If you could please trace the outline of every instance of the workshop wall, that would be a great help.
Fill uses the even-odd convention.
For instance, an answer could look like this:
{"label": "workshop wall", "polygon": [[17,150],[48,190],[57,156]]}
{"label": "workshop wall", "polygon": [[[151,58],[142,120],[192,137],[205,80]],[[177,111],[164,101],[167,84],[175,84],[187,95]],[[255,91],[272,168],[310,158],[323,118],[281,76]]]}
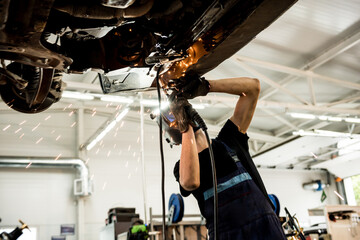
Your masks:
{"label": "workshop wall", "polygon": [[[0,168],[0,192],[1,200],[0,209],[1,227],[7,227],[12,229],[16,226],[20,226],[19,219],[28,224],[30,228],[36,228],[37,236],[37,240],[46,239],[51,239],[51,236],[60,236],[60,228],[62,224],[76,224],[76,200],[72,193],[72,186],[74,178],[74,170],[50,169]],[[75,236],[68,236],[67,239],[71,240],[76,239]]]}
{"label": "workshop wall", "polygon": [[[129,119],[119,123],[99,144],[88,152],[81,154],[81,158],[88,164],[90,176],[94,183],[92,196],[85,198],[85,233],[84,240],[98,240],[100,231],[105,225],[108,209],[115,207],[135,207],[141,218],[145,220],[144,197],[143,199],[140,133],[140,124],[138,120]],[[2,198],[0,209],[2,221],[1,226],[16,226],[18,217],[31,225],[38,227],[40,239],[50,239],[52,235],[59,232],[59,224],[71,224],[77,221],[77,212],[76,199],[73,195],[73,181],[76,177],[75,171],[34,169],[30,168],[26,169],[0,168],[0,194]],[[64,113],[44,113],[29,116],[12,111],[7,114],[3,114],[2,119],[10,119],[13,123],[7,130],[0,132],[0,152],[2,156],[44,156],[53,158],[76,157],[78,143],[89,138],[100,125],[107,121],[107,116],[84,114],[84,125],[78,124],[71,126],[77,121],[76,114],[65,113],[68,117],[64,118]],[[326,180],[326,176],[319,172],[310,172],[286,170],[260,170],[269,193],[274,193],[279,197],[282,208],[286,206],[292,213],[297,215],[302,223],[308,224],[310,221],[306,210],[326,204],[337,204],[337,199],[331,194],[332,188],[326,189],[328,197],[324,203],[320,203],[320,193],[302,190],[302,183],[321,178]],[[153,209],[153,214],[161,214],[161,172],[158,129],[157,124],[145,124],[144,143],[147,208],[147,217],[149,221],[149,207]],[[166,176],[166,208],[171,194],[180,192],[173,176],[173,167],[180,155],[180,147],[175,146],[172,150],[164,140],[164,149]],[[185,199],[185,214],[195,214],[199,213],[196,202],[192,196]],[[83,140],[77,138],[77,127],[83,127],[84,132]],[[5,128],[8,124],[0,122],[1,128]],[[25,133],[20,139],[21,132]],[[23,129],[15,134],[19,128]],[[39,183],[46,184],[40,187]],[[26,123],[20,125],[25,119]],[[26,204],[22,205],[24,200]]]}
{"label": "workshop wall", "polygon": [[305,190],[302,186],[303,183],[308,183],[316,180],[320,180],[324,183],[328,183],[327,174],[323,171],[292,170],[286,170],[260,169],[259,171],[269,194],[274,194],[279,198],[281,209],[280,216],[286,216],[284,208],[286,207],[292,215],[296,214],[301,226],[304,227],[320,222],[324,224],[325,220],[323,217],[309,217],[308,209],[320,208],[326,205],[330,205],[341,204],[340,199],[334,194],[334,190],[336,190],[334,181],[331,177],[330,180],[331,186],[324,188],[325,193],[327,197],[324,202],[321,202],[322,191]]}

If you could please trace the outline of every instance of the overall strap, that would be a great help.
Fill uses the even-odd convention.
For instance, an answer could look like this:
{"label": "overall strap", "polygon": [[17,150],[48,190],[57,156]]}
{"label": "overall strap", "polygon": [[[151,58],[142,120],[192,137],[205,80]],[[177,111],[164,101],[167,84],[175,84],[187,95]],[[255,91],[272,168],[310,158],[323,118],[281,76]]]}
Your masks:
{"label": "overall strap", "polygon": [[[238,146],[240,147],[242,154],[245,158],[246,161],[241,161],[242,164],[251,177],[252,179],[264,195],[265,197],[268,201],[273,209],[275,209],[275,208],[269,197],[264,185],[253,161],[250,155],[247,150],[245,150],[243,146],[239,145]],[[226,144],[222,141],[220,141],[225,147],[227,150],[229,154],[234,160],[235,162],[240,161],[238,157],[238,154]]]}
{"label": "overall strap", "polygon": [[233,150],[226,144],[222,141],[220,139],[220,141],[226,149],[229,154],[234,161],[235,163],[240,161],[235,151]]}

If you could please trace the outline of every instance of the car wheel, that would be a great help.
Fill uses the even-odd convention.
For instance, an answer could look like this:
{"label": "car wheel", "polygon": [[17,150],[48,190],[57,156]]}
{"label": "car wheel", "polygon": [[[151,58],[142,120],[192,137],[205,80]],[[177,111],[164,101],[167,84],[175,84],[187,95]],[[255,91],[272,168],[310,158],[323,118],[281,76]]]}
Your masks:
{"label": "car wheel", "polygon": [[[1,97],[6,104],[13,109],[20,112],[27,113],[36,113],[41,112],[49,108],[52,104],[59,99],[54,98],[52,94],[49,94],[51,87],[54,73],[54,69],[45,69],[23,64],[15,62],[7,65],[7,70],[19,76],[23,79],[27,81],[27,86],[23,89],[18,89],[13,82],[8,80],[5,85],[0,85],[0,91]],[[1,78],[6,78],[5,76],[1,76]]]}

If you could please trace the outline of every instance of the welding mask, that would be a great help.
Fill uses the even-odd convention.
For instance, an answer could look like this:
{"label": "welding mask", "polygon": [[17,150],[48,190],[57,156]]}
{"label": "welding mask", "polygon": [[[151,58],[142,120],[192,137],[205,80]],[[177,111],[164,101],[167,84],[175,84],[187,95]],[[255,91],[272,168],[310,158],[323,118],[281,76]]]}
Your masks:
{"label": "welding mask", "polygon": [[151,113],[150,115],[151,119],[156,120],[157,123],[160,127],[160,116],[162,119],[162,129],[163,129],[165,133],[165,137],[166,141],[171,145],[169,146],[177,145],[181,144],[182,140],[182,134],[177,128],[177,124],[176,120],[169,107],[165,108],[167,109],[162,109],[160,113]]}
{"label": "welding mask", "polygon": [[[167,109],[161,110],[162,111],[158,114],[152,112],[150,116],[152,119],[156,119],[157,124],[160,125],[160,116],[162,119],[162,129],[163,129],[165,133],[165,137],[166,141],[171,145],[169,146],[177,145],[181,144],[182,140],[182,134],[178,129],[176,120],[169,107],[165,108]],[[201,127],[196,126],[193,129],[195,133]]]}

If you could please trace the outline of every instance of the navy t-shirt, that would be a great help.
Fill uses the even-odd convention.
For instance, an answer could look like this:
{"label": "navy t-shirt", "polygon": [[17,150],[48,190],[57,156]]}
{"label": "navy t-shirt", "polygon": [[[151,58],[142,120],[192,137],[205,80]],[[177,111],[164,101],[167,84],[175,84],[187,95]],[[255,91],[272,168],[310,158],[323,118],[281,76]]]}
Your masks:
{"label": "navy t-shirt", "polygon": [[[231,173],[237,170],[236,164],[233,158],[231,157],[223,143],[224,143],[237,153],[238,157],[241,162],[246,162],[247,160],[244,154],[239,154],[238,151],[244,152],[242,151],[248,152],[248,138],[247,134],[239,133],[237,126],[230,120],[228,120],[221,130],[216,138],[212,140],[212,146],[214,155],[217,178],[221,178],[226,176]],[[200,187],[193,191],[187,191],[179,184],[181,194],[186,197],[192,193],[197,200],[200,210],[203,214],[204,202],[203,192],[213,187],[211,162],[210,157],[209,148],[205,148],[202,152],[199,153],[200,173]],[[174,175],[177,181],[179,182],[179,161],[176,162],[174,169]]]}

